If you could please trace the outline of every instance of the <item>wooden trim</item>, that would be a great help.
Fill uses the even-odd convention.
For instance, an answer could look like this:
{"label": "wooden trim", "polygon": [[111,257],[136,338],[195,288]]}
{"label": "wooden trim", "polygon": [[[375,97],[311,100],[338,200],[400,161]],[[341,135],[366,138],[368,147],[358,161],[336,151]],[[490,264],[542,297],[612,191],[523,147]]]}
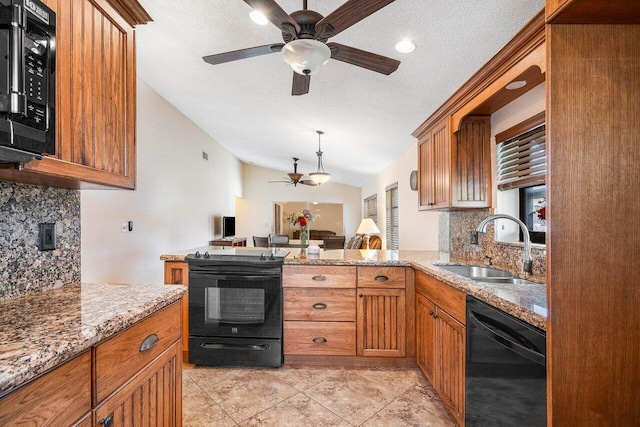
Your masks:
{"label": "wooden trim", "polygon": [[405,331],[406,337],[406,342],[405,347],[407,356],[416,356],[416,317],[415,304],[416,304],[415,297],[415,270],[411,267],[406,267],[406,276],[405,295],[406,307],[405,311],[406,319],[406,327]]}
{"label": "wooden trim", "polygon": [[545,31],[544,10],[542,10],[502,49],[477,72],[459,89],[437,110],[422,123],[411,135],[421,140],[422,135],[433,126],[477,96],[497,79],[520,62],[543,43],[545,39]]}
{"label": "wooden trim", "polygon": [[545,123],[546,119],[546,113],[547,112],[543,111],[523,121],[500,133],[496,134],[495,139],[497,144],[529,131],[536,127]]}
{"label": "wooden trim", "polygon": [[547,24],[640,24],[640,2],[637,0],[616,0],[613,2],[609,0],[547,0]]}
{"label": "wooden trim", "polygon": [[108,0],[112,7],[132,26],[144,24],[154,20],[151,17],[137,0]]}
{"label": "wooden trim", "polygon": [[394,358],[386,357],[339,356],[313,356],[285,355],[284,360],[284,365],[289,366],[319,366],[342,367],[384,367],[407,368],[413,368],[417,367],[415,356],[399,357]]}

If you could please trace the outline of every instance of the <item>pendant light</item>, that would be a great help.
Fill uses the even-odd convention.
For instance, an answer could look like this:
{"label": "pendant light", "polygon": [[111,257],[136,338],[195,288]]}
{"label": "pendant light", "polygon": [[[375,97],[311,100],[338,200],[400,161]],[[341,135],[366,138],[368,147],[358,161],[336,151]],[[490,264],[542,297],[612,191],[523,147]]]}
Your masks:
{"label": "pendant light", "polygon": [[318,137],[318,152],[317,150],[318,162],[317,171],[309,174],[312,181],[318,184],[326,183],[330,178],[330,174],[325,171],[322,162],[322,156],[323,152],[321,150],[320,140],[321,136],[324,132],[320,131],[317,131]]}

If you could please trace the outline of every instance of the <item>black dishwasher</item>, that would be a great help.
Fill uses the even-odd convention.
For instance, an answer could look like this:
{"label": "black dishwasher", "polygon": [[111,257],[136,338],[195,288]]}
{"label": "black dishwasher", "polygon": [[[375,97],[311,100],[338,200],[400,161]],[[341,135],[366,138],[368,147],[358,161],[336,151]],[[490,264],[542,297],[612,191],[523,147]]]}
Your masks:
{"label": "black dishwasher", "polygon": [[542,427],[546,426],[546,336],[545,332],[509,315],[470,296],[467,296],[466,351],[466,368],[465,423],[466,427]]}

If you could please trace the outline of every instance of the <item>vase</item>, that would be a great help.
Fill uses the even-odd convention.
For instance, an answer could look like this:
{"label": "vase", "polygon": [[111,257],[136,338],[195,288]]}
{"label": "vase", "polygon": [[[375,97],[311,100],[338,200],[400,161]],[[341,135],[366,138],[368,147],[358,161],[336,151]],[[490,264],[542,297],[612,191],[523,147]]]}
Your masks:
{"label": "vase", "polygon": [[306,227],[301,227],[300,238],[300,242],[303,246],[304,245],[308,244],[309,236],[309,231],[308,226],[304,226]]}

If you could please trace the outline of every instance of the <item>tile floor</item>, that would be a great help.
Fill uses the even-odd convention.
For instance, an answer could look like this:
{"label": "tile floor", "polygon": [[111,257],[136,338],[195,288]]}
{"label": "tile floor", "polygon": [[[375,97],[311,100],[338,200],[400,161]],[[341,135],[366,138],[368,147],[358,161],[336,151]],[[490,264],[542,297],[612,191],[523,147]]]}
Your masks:
{"label": "tile floor", "polygon": [[360,368],[286,367],[275,369],[209,368],[184,366],[183,375],[183,423],[184,427],[269,426],[287,427],[318,426],[378,426],[382,427],[403,426],[447,426],[455,427],[455,423],[431,386],[418,369],[379,368],[371,369]]}

